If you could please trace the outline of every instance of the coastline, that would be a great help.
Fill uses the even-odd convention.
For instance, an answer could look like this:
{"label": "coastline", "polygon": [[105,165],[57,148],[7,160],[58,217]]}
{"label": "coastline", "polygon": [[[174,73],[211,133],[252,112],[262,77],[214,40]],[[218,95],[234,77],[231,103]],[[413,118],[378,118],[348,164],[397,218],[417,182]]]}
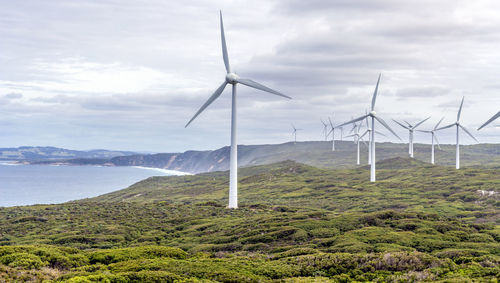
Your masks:
{"label": "coastline", "polygon": [[164,173],[170,176],[181,176],[194,175],[193,173],[185,172],[181,171],[154,167],[136,166],[118,166],[112,163],[96,164],[78,164],[66,162],[65,161],[49,163],[33,163],[29,161],[22,160],[22,161],[13,160],[11,161],[0,161],[0,165],[11,166],[29,165],[48,166],[82,166],[105,167],[128,167],[148,170],[152,170]]}

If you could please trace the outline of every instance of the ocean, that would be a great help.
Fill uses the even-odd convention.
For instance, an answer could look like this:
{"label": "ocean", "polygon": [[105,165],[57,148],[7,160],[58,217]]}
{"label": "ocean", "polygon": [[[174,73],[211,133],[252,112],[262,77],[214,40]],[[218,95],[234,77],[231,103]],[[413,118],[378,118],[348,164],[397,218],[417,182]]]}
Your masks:
{"label": "ocean", "polygon": [[182,175],[182,172],[159,169],[139,167],[116,167],[94,166],[61,166],[39,165],[20,165],[0,164],[0,207],[39,204],[51,204],[92,197],[118,190],[123,189],[141,180],[154,176]]}

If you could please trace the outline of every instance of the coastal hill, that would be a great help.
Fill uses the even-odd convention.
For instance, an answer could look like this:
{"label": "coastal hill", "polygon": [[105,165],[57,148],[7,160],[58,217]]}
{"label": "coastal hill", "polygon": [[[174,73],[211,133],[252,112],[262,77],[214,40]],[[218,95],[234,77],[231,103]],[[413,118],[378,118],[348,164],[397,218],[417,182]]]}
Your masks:
{"label": "coastal hill", "polygon": [[21,146],[23,147],[11,148],[0,148],[0,160],[9,161],[29,161],[52,160],[63,160],[77,158],[88,158],[107,159],[119,156],[132,155],[136,153],[128,151],[115,151],[98,149],[85,151],[74,150],[45,146],[38,146],[34,147],[30,146]]}
{"label": "coastal hill", "polygon": [[[356,145],[351,141],[336,141],[336,151],[331,150],[331,142],[310,141],[305,142],[259,145],[238,145],[238,163],[240,167],[270,164],[287,160],[291,160],[301,163],[321,168],[356,168]],[[137,154],[110,158],[91,159],[82,158],[63,160],[67,164],[79,165],[86,164],[121,166],[139,166],[161,168],[192,173],[197,173],[229,170],[229,147],[223,147],[217,150],[201,151],[192,150],[180,153]],[[500,165],[500,144],[477,144],[461,146],[461,162],[463,166],[486,165]],[[399,157],[408,158],[408,145],[393,143],[377,143],[377,160]],[[453,165],[455,161],[455,145],[442,145],[441,150],[436,147],[436,165]],[[422,144],[415,144],[415,159],[425,162],[430,162],[430,145]],[[367,158],[368,154],[366,145],[361,143],[361,165],[367,164]],[[32,162],[39,164],[61,162],[62,161],[38,161]]]}
{"label": "coastal hill", "polygon": [[239,209],[227,209],[228,172],[213,172],[187,176],[152,177],[119,191],[93,198],[61,204],[0,208],[0,281],[113,282],[347,282],[355,281],[402,282],[438,281],[443,282],[496,282],[500,275],[500,177],[497,167],[469,167],[458,170],[448,166],[434,166],[407,158],[395,158],[378,161],[377,183],[369,183],[369,170],[363,167],[352,169],[325,169],[290,161],[242,168],[239,175]]}

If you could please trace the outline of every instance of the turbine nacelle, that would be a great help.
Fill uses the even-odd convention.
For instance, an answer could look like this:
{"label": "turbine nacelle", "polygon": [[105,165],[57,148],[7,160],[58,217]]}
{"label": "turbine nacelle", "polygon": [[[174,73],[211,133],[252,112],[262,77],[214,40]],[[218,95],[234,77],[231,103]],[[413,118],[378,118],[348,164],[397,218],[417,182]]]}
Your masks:
{"label": "turbine nacelle", "polygon": [[376,116],[376,112],[375,111],[371,111],[369,114],[369,116],[374,117]]}
{"label": "turbine nacelle", "polygon": [[230,72],[232,73],[227,73],[226,77],[225,78],[227,83],[230,84],[234,84],[238,83],[238,79],[240,78],[237,74]]}

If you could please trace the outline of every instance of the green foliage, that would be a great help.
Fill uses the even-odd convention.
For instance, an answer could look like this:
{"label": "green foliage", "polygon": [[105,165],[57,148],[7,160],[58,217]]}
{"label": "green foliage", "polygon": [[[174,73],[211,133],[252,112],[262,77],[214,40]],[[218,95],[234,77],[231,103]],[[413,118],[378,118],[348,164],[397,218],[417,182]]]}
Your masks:
{"label": "green foliage", "polygon": [[500,275],[500,208],[496,205],[498,195],[484,196],[477,190],[496,191],[500,184],[497,169],[469,168],[457,171],[447,168],[421,166],[412,161],[410,169],[383,169],[379,171],[380,181],[375,184],[368,182],[368,172],[364,170],[324,170],[291,162],[241,169],[241,208],[237,210],[225,209],[227,178],[224,172],[193,176],[150,178],[127,189],[93,199],[56,205],[39,205],[22,207],[0,208],[0,281],[105,282],[204,282],[212,281],[233,282],[322,282],[379,281],[383,282],[496,280]]}

